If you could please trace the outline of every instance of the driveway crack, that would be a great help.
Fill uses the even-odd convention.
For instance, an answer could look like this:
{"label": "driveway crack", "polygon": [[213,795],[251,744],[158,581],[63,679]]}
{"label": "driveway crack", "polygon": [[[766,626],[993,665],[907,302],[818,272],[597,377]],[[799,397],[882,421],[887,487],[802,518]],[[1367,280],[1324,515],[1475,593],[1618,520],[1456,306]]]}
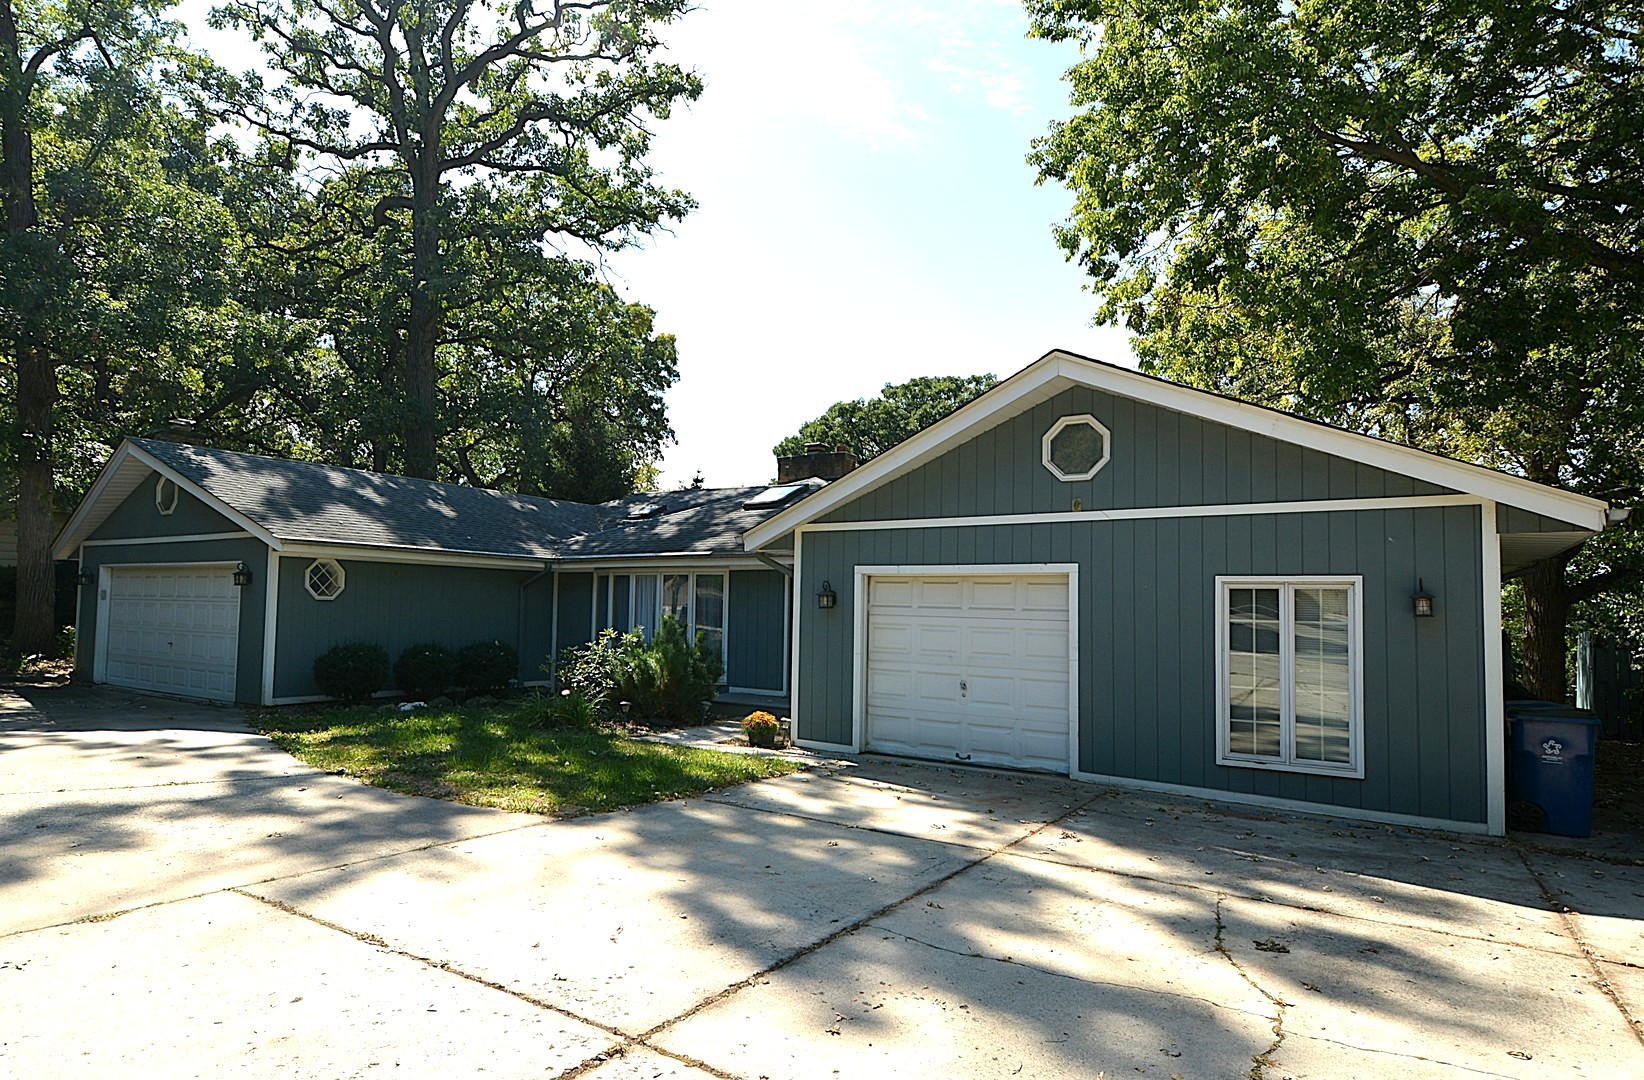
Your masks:
{"label": "driveway crack", "polygon": [[1225,925],[1222,915],[1223,896],[1217,896],[1215,908],[1215,947],[1246,983],[1270,1002],[1275,1010],[1272,1020],[1273,1042],[1265,1049],[1252,1057],[1252,1066],[1247,1075],[1249,1080],[1264,1080],[1264,1070],[1275,1064],[1271,1059],[1284,1042],[1285,1034],[1283,1023],[1288,1003],[1259,984],[1233,956],[1225,944]]}

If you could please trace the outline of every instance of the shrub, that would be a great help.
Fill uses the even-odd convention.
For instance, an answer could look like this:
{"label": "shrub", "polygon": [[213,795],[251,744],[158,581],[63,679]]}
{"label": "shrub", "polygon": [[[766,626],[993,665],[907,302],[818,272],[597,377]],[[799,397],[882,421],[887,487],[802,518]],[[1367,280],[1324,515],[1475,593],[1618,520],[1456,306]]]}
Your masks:
{"label": "shrub", "polygon": [[573,727],[593,727],[604,717],[600,706],[577,692],[565,691],[559,697],[553,709],[553,718],[560,726]]}
{"label": "shrub", "polygon": [[553,678],[556,689],[569,690],[591,702],[611,705],[614,687],[612,664],[615,653],[626,644],[628,638],[607,627],[592,641],[580,646],[566,648],[543,666],[542,670]]}
{"label": "shrub", "polygon": [[625,636],[611,658],[612,692],[618,700],[630,700],[635,714],[642,717],[679,723],[701,719],[705,705],[713,700],[723,666],[717,650],[704,635],[691,645],[681,624],[669,616],[664,616],[649,645],[636,632]]}
{"label": "shrub", "polygon": [[518,652],[511,646],[499,641],[475,642],[462,647],[456,654],[456,682],[467,692],[480,693],[502,689],[518,676]]}
{"label": "shrub", "polygon": [[457,655],[444,646],[434,643],[425,643],[412,646],[403,651],[394,666],[394,676],[397,687],[412,698],[427,699],[439,696],[452,688],[457,680]]}
{"label": "shrub", "polygon": [[364,642],[339,645],[330,649],[315,660],[313,668],[314,679],[320,691],[330,697],[351,703],[365,701],[382,688],[388,678],[389,661],[387,652],[380,646]]}

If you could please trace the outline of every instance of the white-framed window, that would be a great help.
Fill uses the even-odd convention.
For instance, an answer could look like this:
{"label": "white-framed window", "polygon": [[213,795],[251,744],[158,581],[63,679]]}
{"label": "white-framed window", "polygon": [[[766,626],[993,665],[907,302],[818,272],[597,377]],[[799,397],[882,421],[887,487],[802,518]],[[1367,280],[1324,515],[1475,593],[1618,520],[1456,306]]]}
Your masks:
{"label": "white-framed window", "polygon": [[176,509],[178,502],[178,489],[174,481],[164,476],[159,476],[156,482],[155,491],[155,502],[158,513],[163,516],[170,516]]}
{"label": "white-framed window", "polygon": [[305,573],[304,582],[306,590],[314,599],[324,601],[334,600],[343,592],[346,585],[346,573],[340,563],[331,559],[316,559],[307,566]]}
{"label": "white-framed window", "polygon": [[595,574],[593,628],[596,633],[608,627],[614,627],[620,631],[639,630],[648,641],[664,615],[672,616],[682,627],[691,641],[703,635],[718,648],[723,663],[725,656],[725,643],[728,577],[724,572],[680,573]]}
{"label": "white-framed window", "polygon": [[1363,778],[1362,729],[1362,578],[1353,575],[1299,578],[1217,578],[1217,631],[1218,685],[1217,764]]}
{"label": "white-framed window", "polygon": [[1067,482],[1090,480],[1109,462],[1111,434],[1108,428],[1089,413],[1060,417],[1042,438],[1042,465],[1060,480]]}

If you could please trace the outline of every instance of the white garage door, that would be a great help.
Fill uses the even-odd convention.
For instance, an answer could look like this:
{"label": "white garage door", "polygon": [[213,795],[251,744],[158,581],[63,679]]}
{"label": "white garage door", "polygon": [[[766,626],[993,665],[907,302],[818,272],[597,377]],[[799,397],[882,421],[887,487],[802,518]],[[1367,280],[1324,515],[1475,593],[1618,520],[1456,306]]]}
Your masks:
{"label": "white garage door", "polygon": [[865,748],[884,753],[1068,772],[1070,743],[1068,580],[1063,576],[874,577],[869,577]]}
{"label": "white garage door", "polygon": [[110,570],[107,605],[104,681],[116,685],[215,700],[234,700],[240,589],[232,583],[232,566],[172,568],[116,568]]}

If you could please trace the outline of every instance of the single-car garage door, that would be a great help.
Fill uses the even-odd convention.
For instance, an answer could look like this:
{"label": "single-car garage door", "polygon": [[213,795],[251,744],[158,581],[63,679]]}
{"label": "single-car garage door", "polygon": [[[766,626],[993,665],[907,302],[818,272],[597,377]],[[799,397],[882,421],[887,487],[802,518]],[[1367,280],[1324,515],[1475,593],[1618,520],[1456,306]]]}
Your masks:
{"label": "single-car garage door", "polygon": [[111,684],[212,700],[233,701],[234,697],[239,619],[239,588],[233,584],[231,566],[164,568],[113,568],[109,569],[103,680]]}
{"label": "single-car garage door", "polygon": [[1070,745],[1068,578],[1061,575],[966,576],[872,576],[868,577],[865,748],[883,753],[1068,772]]}

